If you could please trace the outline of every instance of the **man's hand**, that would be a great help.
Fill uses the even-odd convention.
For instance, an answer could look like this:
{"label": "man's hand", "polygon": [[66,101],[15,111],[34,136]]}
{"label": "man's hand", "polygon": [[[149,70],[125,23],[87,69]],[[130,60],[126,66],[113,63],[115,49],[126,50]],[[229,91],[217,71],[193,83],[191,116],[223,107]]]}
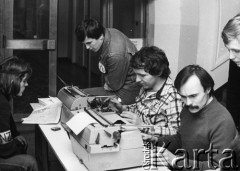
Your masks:
{"label": "man's hand", "polygon": [[157,137],[154,136],[149,134],[143,133],[141,133],[142,137],[142,138],[144,141],[153,142],[157,142],[158,138],[157,140]]}
{"label": "man's hand", "polygon": [[161,160],[163,165],[168,166],[173,166],[173,161],[176,157],[176,156],[166,149],[165,148],[161,148],[157,155],[160,160]]}
{"label": "man's hand", "polygon": [[104,90],[109,91],[113,91],[105,82],[104,86]]}
{"label": "man's hand", "polygon": [[108,99],[105,99],[109,101],[108,106],[109,108],[119,114],[121,114],[123,110],[123,106],[120,101],[120,99],[119,101],[117,97],[115,98],[106,98]]}
{"label": "man's hand", "polygon": [[126,119],[130,124],[137,125],[143,125],[144,124],[141,119],[137,116],[138,115],[129,111],[123,111],[121,115],[120,116]]}

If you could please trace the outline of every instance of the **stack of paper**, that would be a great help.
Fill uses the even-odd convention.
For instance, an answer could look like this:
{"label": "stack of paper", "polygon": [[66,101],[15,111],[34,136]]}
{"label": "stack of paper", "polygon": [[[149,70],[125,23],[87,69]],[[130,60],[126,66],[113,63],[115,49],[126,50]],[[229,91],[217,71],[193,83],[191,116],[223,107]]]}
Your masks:
{"label": "stack of paper", "polygon": [[33,110],[31,114],[26,118],[23,118],[23,124],[47,124],[58,123],[60,118],[62,103],[57,97],[50,97],[48,98],[40,98],[38,99],[39,103],[35,103],[29,104],[32,106]]}

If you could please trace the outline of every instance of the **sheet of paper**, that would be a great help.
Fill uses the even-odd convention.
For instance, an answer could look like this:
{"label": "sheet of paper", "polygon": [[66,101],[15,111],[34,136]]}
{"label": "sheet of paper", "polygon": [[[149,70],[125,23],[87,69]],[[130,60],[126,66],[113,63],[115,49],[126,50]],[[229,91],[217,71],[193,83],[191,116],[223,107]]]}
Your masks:
{"label": "sheet of paper", "polygon": [[[50,97],[48,101],[47,99],[48,103],[49,101],[48,105],[43,106],[38,108],[34,110],[33,111],[27,118],[23,118],[23,124],[45,124],[58,123],[60,118],[61,112],[62,102],[56,97]],[[41,105],[43,104],[38,104]],[[51,104],[50,102],[51,100]]]}
{"label": "sheet of paper", "polygon": [[53,102],[52,98],[53,99],[55,98],[52,97],[48,97],[50,98],[38,98],[39,103],[43,105],[51,105]]}
{"label": "sheet of paper", "polygon": [[44,106],[45,105],[43,105],[39,103],[30,103],[31,106],[33,110],[35,110]]}
{"label": "sheet of paper", "polygon": [[66,123],[71,130],[77,135],[87,126],[90,124],[95,123],[97,123],[97,121],[90,116],[90,115],[83,111],[81,112],[80,113],[75,115]]}

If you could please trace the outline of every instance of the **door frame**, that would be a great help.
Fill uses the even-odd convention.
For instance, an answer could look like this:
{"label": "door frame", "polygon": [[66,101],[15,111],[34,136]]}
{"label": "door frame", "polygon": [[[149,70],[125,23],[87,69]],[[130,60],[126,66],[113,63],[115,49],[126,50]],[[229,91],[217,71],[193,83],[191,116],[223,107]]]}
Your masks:
{"label": "door frame", "polygon": [[[0,46],[2,47],[0,50],[0,60],[12,55],[13,55],[13,49],[16,50],[16,49],[21,50],[48,50],[49,58],[49,83],[48,87],[49,89],[48,91],[50,96],[56,96],[57,82],[57,26],[57,20],[58,4],[58,0],[49,0],[49,39],[43,39],[17,40],[13,39],[13,16],[14,0],[0,0]],[[26,45],[30,42],[31,46],[19,46],[19,43],[20,41],[20,44],[25,43]],[[34,43],[36,46],[32,46]]]}

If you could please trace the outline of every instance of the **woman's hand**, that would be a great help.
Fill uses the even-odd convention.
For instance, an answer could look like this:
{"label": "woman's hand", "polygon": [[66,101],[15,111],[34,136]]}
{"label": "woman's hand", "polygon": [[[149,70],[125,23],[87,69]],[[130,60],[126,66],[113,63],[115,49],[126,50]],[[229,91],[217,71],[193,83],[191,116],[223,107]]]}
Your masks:
{"label": "woman's hand", "polygon": [[20,135],[14,138],[16,139],[23,145],[27,145],[27,141],[26,140],[23,136]]}
{"label": "woman's hand", "polygon": [[14,139],[18,141],[22,146],[25,153],[27,151],[28,145],[26,139],[22,136],[20,135],[14,138]]}

